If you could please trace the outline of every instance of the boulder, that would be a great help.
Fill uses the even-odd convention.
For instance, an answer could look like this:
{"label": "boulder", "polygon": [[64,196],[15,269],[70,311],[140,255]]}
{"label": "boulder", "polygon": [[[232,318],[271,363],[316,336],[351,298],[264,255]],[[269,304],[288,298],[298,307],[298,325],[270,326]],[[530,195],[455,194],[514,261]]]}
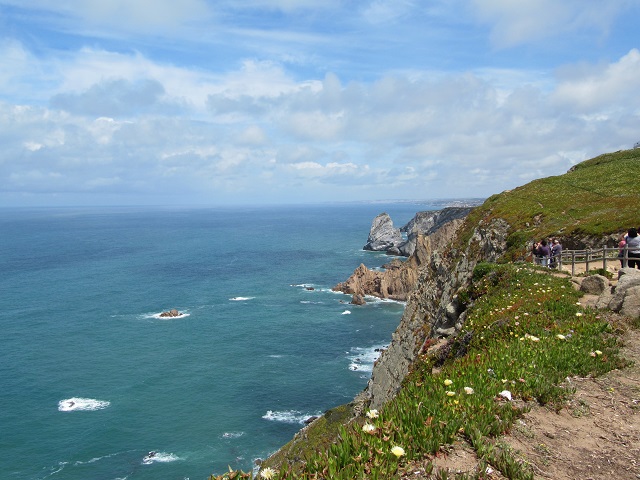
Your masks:
{"label": "boulder", "polygon": [[590,275],[583,279],[580,286],[580,291],[587,293],[587,294],[600,295],[605,292],[608,286],[608,279],[601,275]]}
{"label": "boulder", "polygon": [[160,315],[160,317],[177,317],[181,315],[181,313],[176,309],[170,309],[172,310],[162,312]]}
{"label": "boulder", "polygon": [[[609,303],[609,308],[616,312],[621,312],[626,299],[627,293],[630,289],[629,295],[633,296],[635,291],[634,288],[640,286],[640,270],[629,268],[623,268],[618,271],[618,282],[613,297]],[[627,300],[631,302],[633,300]]]}
{"label": "boulder", "polygon": [[363,295],[355,293],[352,297],[352,299],[350,303],[354,305],[362,305],[366,304],[365,300]]}
{"label": "boulder", "polygon": [[363,248],[364,250],[377,251],[386,251],[390,248],[399,246],[403,241],[402,235],[400,229],[394,228],[393,223],[390,217],[387,213],[382,213],[374,217],[368,238],[367,243]]}
{"label": "boulder", "polygon": [[636,286],[627,289],[623,301],[620,313],[626,316],[633,318],[640,318],[640,286]]}

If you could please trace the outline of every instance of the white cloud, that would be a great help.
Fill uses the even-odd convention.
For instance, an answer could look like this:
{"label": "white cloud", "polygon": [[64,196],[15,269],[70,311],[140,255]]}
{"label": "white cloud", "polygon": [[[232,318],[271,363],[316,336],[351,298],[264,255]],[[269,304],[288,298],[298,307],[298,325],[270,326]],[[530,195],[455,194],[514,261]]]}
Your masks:
{"label": "white cloud", "polygon": [[640,58],[640,53],[639,49],[634,49],[614,63],[589,66],[580,65],[561,69],[558,87],[554,95],[554,100],[564,108],[569,108],[582,113],[604,112],[622,107],[628,110],[634,107],[640,109]]}
{"label": "white cloud", "polygon": [[[153,3],[160,10],[143,19],[150,2],[47,2],[34,0],[25,7],[11,0],[20,14],[46,8],[36,25],[56,34],[39,38],[39,29],[0,40],[0,201],[14,192],[34,192],[102,198],[107,194],[163,200],[169,190],[185,202],[233,202],[267,198],[277,201],[458,196],[465,191],[480,196],[513,187],[524,180],[562,172],[583,158],[629,146],[638,140],[640,51],[623,43],[590,60],[583,48],[562,65],[541,62],[528,69],[516,68],[508,51],[483,51],[485,32],[469,24],[468,11],[452,16],[462,6],[474,5],[476,16],[492,29],[497,45],[506,46],[529,44],[517,54],[537,55],[534,41],[587,31],[605,35],[614,17],[627,3],[615,0],[603,6],[599,17],[593,0],[522,2],[463,0],[430,2],[373,0],[368,2],[261,0],[215,2]],[[216,20],[200,30],[199,18],[208,19],[223,11],[229,23]],[[121,27],[112,27],[118,12],[131,18]],[[174,34],[172,29],[193,27],[189,34]],[[149,36],[166,28],[167,36]],[[49,26],[43,18],[63,22]],[[145,35],[135,36],[136,23]]]}
{"label": "white cloud", "polygon": [[391,23],[409,13],[415,8],[415,2],[410,0],[372,0],[363,10],[363,16],[368,23],[377,24]]}
{"label": "white cloud", "polygon": [[553,37],[562,34],[584,30],[595,31],[597,35],[605,35],[616,17],[633,3],[633,0],[609,0],[605,2],[598,0],[565,0],[560,2],[553,0],[471,0],[471,4],[480,21],[490,25],[492,30],[491,37],[495,45],[502,47],[507,47]]}
{"label": "white cloud", "polygon": [[[412,77],[386,76],[371,84],[350,82],[344,85],[336,75],[327,75],[322,82],[294,81],[278,65],[247,64],[222,76],[164,67],[142,58],[150,67],[146,72],[168,72],[165,81],[169,84],[177,78],[190,79],[177,93],[157,79],[150,84],[153,94],[147,95],[147,83],[137,81],[138,70],[130,70],[131,80],[99,82],[85,90],[56,96],[51,105],[65,107],[66,113],[57,109],[0,105],[0,135],[5,149],[0,155],[0,178],[6,190],[86,192],[131,191],[149,194],[165,189],[220,198],[236,198],[240,191],[253,195],[287,196],[307,180],[306,193],[321,197],[357,183],[360,191],[369,192],[382,186],[397,197],[419,196],[422,189],[437,197],[468,190],[481,195],[512,187],[517,180],[534,178],[549,172],[561,173],[582,157],[618,148],[631,128],[619,129],[637,109],[623,99],[638,85],[640,54],[635,49],[614,63],[565,71],[555,91],[550,93],[534,84],[515,86],[470,73]],[[194,108],[189,115],[175,115],[145,107],[156,105],[160,97],[168,102],[193,87],[209,94],[210,112]],[[220,122],[220,99],[225,95],[236,99],[226,104],[225,121]],[[559,114],[558,102],[574,105]],[[620,111],[612,115],[609,102],[616,102]],[[591,99],[586,117],[584,98]],[[129,99],[128,109],[118,110]],[[121,115],[106,115],[110,110]]]}

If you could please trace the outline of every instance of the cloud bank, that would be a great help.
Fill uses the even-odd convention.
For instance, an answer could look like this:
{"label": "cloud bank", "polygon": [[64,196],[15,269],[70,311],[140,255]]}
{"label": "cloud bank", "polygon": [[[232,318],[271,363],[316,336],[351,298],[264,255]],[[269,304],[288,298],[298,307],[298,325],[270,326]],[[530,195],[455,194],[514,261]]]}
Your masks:
{"label": "cloud bank", "polygon": [[[562,173],[577,162],[604,152],[630,147],[640,139],[640,53],[632,38],[608,38],[623,13],[640,9],[638,2],[612,1],[605,7],[594,2],[511,2],[506,1],[437,3],[372,1],[353,12],[348,2],[299,2],[259,0],[229,3],[194,0],[177,4],[169,2],[67,2],[62,6],[41,0],[26,9],[17,3],[0,1],[3,23],[16,25],[0,41],[0,136],[4,147],[0,154],[0,201],[3,205],[150,203],[215,204],[441,198],[487,196],[539,177]],[[591,58],[581,49],[524,64],[522,57],[546,49],[545,42],[565,38],[570,42],[588,30],[601,50]],[[58,21],[38,42],[20,32],[53,15]],[[388,40],[405,31],[410,37],[398,43]],[[329,25],[322,22],[332,15],[340,18]],[[472,62],[468,55],[473,49],[479,52]],[[433,27],[427,33],[416,33],[424,26]]]}

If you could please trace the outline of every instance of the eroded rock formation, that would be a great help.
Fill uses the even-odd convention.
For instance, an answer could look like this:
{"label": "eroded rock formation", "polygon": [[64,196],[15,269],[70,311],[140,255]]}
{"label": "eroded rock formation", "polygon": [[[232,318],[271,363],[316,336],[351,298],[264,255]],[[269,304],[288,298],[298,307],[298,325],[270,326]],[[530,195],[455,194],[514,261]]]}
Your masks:
{"label": "eroded rock formation", "polygon": [[386,251],[391,248],[397,248],[403,241],[402,235],[400,229],[393,227],[393,221],[387,213],[382,213],[374,218],[367,242],[363,248],[364,250],[379,251]]}
{"label": "eroded rock formation", "polygon": [[[368,295],[402,301],[406,301],[410,292],[414,289],[418,280],[419,270],[421,266],[428,262],[434,251],[447,245],[451,240],[463,222],[463,217],[449,218],[447,222],[437,221],[438,215],[433,212],[421,212],[428,213],[429,219],[436,218],[435,222],[431,220],[425,228],[428,234],[417,233],[420,228],[417,223],[409,223],[413,229],[412,252],[406,261],[395,259],[384,266],[385,271],[374,271],[361,264],[347,280],[335,286],[333,290],[342,292],[347,294],[364,296]],[[455,210],[465,210],[467,215],[469,209],[459,209]],[[374,226],[378,223],[374,220]],[[448,218],[444,216],[440,218]]]}
{"label": "eroded rock formation", "polygon": [[399,325],[393,335],[389,348],[384,351],[374,366],[372,376],[365,391],[359,396],[358,401],[369,403],[371,408],[379,408],[395,396],[411,366],[425,345],[426,340],[442,335],[451,334],[459,330],[464,322],[465,313],[457,297],[458,292],[469,285],[474,267],[480,261],[495,261],[506,249],[506,240],[509,226],[504,220],[494,219],[488,223],[479,222],[470,241],[456,254],[443,255],[440,251],[434,251],[427,262],[419,270],[417,286],[409,296],[406,307]]}

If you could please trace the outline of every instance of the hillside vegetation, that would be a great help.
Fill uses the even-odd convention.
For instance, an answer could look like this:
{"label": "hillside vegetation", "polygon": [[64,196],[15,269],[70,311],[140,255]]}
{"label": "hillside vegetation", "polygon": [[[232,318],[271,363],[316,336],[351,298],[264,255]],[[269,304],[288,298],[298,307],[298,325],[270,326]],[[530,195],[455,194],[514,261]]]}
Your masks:
{"label": "hillside vegetation", "polygon": [[[476,264],[471,281],[457,296],[467,305],[463,330],[438,346],[426,344],[396,397],[379,410],[357,411],[352,404],[331,410],[304,430],[259,468],[258,479],[328,479],[449,478],[448,470],[439,468],[436,460],[456,444],[467,444],[479,461],[475,471],[454,475],[459,479],[486,478],[489,470],[500,472],[501,478],[534,479],[533,469],[497,440],[534,405],[544,405],[560,411],[574,390],[562,382],[568,377],[598,376],[627,364],[619,355],[621,331],[627,329],[606,314],[581,305],[581,293],[575,290],[568,278],[549,275],[548,271],[523,262],[481,263]],[[457,240],[458,246],[466,245],[479,224],[488,224],[496,218],[509,223],[508,250],[504,260],[518,259],[526,251],[529,240],[548,236],[601,240],[640,223],[638,204],[640,200],[640,149],[599,156],[575,166],[565,175],[536,180],[524,186],[493,196],[470,214]],[[254,478],[252,472],[229,471],[210,479]]]}
{"label": "hillside vegetation", "polygon": [[569,247],[583,248],[590,243],[596,243],[599,247],[603,238],[620,233],[631,227],[640,227],[640,192],[640,148],[601,155],[576,165],[567,174],[535,180],[523,186],[492,196],[470,214],[463,237],[468,239],[474,226],[481,220],[488,221],[494,218],[503,218],[510,226],[509,259],[514,259],[526,252],[527,242],[546,237],[561,237]]}

